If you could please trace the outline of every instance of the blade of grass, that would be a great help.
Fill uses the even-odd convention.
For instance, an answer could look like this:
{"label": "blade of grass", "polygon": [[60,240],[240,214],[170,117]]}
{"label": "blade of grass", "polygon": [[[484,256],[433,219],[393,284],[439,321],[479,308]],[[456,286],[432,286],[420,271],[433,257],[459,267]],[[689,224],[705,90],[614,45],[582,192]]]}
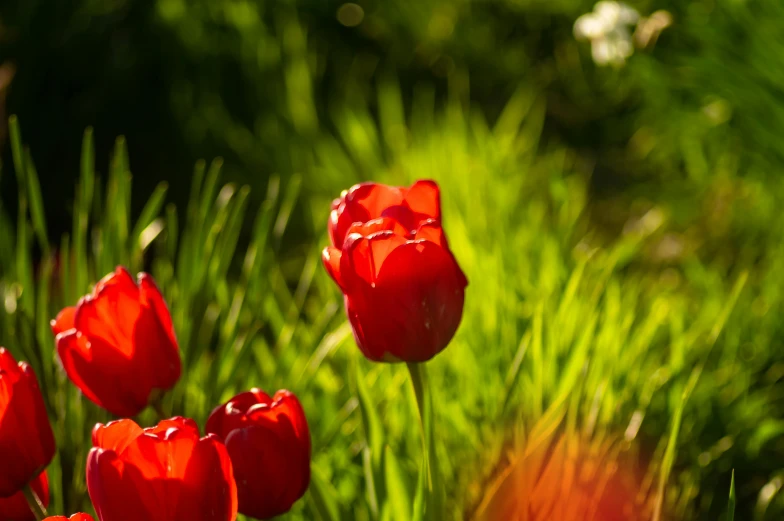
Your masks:
{"label": "blade of grass", "polygon": [[735,480],[734,475],[734,468],[732,471],[728,502],[727,511],[727,521],[734,521],[735,508],[736,504]]}
{"label": "blade of grass", "polygon": [[395,521],[410,521],[412,509],[410,495],[404,478],[395,454],[387,444],[384,449],[384,464],[387,499],[385,507],[390,509],[391,515],[391,519]]}
{"label": "blade of grass", "polygon": [[43,205],[39,180],[35,167],[28,151],[25,151],[25,157],[24,164],[26,168],[25,171],[28,188],[29,201],[30,207],[29,207],[32,223],[44,256],[49,255],[50,247],[46,229],[46,219]]}

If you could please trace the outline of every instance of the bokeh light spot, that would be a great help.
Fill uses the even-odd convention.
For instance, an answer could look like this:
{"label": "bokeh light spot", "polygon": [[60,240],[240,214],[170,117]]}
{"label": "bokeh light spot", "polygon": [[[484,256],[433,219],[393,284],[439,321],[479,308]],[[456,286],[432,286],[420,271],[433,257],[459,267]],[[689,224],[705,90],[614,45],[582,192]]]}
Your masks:
{"label": "bokeh light spot", "polygon": [[337,15],[338,22],[347,27],[356,27],[364,20],[364,11],[361,6],[355,3],[345,3],[338,8]]}

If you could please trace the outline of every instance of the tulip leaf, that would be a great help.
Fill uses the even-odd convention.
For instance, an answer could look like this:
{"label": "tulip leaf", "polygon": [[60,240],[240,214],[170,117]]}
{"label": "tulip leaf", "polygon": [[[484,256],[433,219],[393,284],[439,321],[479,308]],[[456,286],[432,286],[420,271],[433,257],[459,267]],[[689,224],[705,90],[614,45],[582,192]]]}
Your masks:
{"label": "tulip leaf", "polygon": [[315,511],[322,521],[339,521],[341,519],[336,499],[337,493],[328,482],[324,480],[317,467],[313,465],[311,475],[311,482],[309,488],[310,502],[313,506]]}
{"label": "tulip leaf", "polygon": [[371,449],[373,465],[376,470],[380,468],[384,439],[383,428],[377,412],[376,407],[367,388],[365,381],[366,374],[362,370],[359,362],[355,362],[355,373],[358,396],[367,437],[368,445]]}
{"label": "tulip leaf", "polygon": [[411,517],[412,521],[423,521],[425,517],[426,498],[428,493],[427,480],[427,466],[425,461],[423,459],[417,479],[412,515]]}
{"label": "tulip leaf", "polygon": [[379,498],[374,469],[372,465],[372,457],[370,448],[366,446],[362,449],[363,470],[366,486],[366,493],[368,500],[368,505],[372,515],[375,519],[379,517]]}
{"label": "tulip leaf", "polygon": [[393,451],[386,445],[384,453],[384,464],[387,499],[386,503],[391,513],[391,519],[394,521],[409,521],[411,518],[411,504],[410,495],[398,461]]}
{"label": "tulip leaf", "polygon": [[383,427],[378,415],[375,404],[366,386],[365,379],[366,375],[362,370],[359,362],[354,361],[354,372],[362,419],[370,455],[369,460],[369,469],[366,468],[365,476],[368,487],[371,504],[371,509],[375,510],[374,515],[378,514],[377,509],[372,508],[383,502],[383,498],[378,497],[380,491],[376,485],[380,482],[384,441]]}

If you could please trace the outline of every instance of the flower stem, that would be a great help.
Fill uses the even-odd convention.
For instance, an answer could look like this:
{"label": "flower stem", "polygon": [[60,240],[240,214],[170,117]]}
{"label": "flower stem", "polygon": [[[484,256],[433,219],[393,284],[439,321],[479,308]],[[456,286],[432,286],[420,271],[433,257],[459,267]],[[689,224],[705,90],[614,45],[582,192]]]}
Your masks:
{"label": "flower stem", "polygon": [[428,496],[425,503],[427,511],[426,519],[438,519],[438,487],[439,479],[434,445],[433,430],[434,417],[432,403],[432,395],[427,384],[427,376],[424,364],[420,363],[407,363],[413,386],[417,404],[423,441],[424,457],[424,468],[426,472],[426,485]]}
{"label": "flower stem", "polygon": [[41,521],[47,517],[46,509],[38,496],[28,483],[23,489],[23,493],[37,521]]}

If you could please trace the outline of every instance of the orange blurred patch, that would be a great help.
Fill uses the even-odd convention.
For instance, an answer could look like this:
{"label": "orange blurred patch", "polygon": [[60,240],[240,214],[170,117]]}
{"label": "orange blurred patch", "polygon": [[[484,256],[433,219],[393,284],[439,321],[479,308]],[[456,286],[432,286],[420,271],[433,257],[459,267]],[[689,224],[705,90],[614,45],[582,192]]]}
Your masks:
{"label": "orange blurred patch", "polygon": [[610,440],[584,440],[577,436],[562,436],[553,443],[541,443],[534,447],[529,446],[513,455],[511,463],[488,488],[481,504],[472,519],[476,521],[630,521],[651,519],[653,506],[648,489],[650,485],[644,478],[645,472],[638,458],[630,451],[621,450],[620,445]]}

